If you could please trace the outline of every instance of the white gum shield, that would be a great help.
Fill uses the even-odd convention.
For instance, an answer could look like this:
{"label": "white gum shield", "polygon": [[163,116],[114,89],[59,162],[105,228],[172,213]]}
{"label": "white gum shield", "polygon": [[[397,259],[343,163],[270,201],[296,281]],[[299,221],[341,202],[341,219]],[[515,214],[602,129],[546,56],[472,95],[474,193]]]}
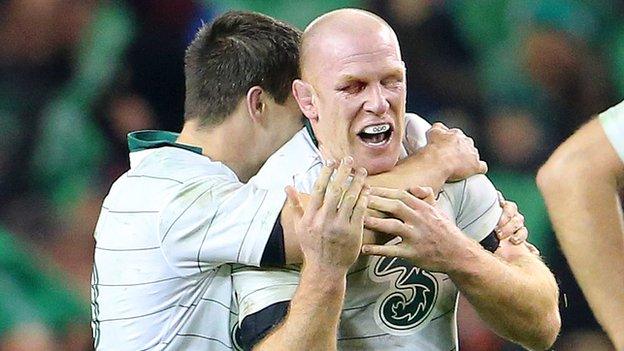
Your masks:
{"label": "white gum shield", "polygon": [[383,133],[389,130],[390,128],[390,124],[386,123],[384,124],[372,125],[367,127],[362,130],[363,133],[370,134],[376,134]]}

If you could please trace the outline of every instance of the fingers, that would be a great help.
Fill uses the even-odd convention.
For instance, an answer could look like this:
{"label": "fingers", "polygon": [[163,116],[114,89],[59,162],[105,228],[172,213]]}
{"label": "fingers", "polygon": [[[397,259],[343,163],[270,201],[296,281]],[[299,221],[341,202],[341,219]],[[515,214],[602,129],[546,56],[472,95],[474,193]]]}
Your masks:
{"label": "fingers", "polygon": [[506,225],[511,219],[519,213],[517,206],[514,202],[505,200],[500,192],[498,192],[498,197],[499,203],[503,211],[497,225],[499,227]]}
{"label": "fingers", "polygon": [[318,178],[314,184],[312,192],[309,203],[309,209],[316,210],[320,209],[324,202],[325,193],[334,170],[336,166],[336,162],[332,159],[328,159],[322,168],[320,174]]}
{"label": "fingers", "polygon": [[370,189],[368,187],[364,187],[361,192],[359,196],[356,204],[351,216],[350,221],[352,225],[357,225],[359,229],[363,227],[364,217],[367,211],[368,202]]}
{"label": "fingers", "polygon": [[336,211],[345,191],[348,189],[348,179],[351,173],[354,162],[352,156],[348,156],[343,158],[336,172],[334,179],[328,182],[326,189],[323,207],[327,212],[334,212]]}
{"label": "fingers", "polygon": [[524,216],[518,212],[517,205],[513,202],[509,201],[505,201],[499,191],[499,201],[503,210],[503,212],[496,228],[496,232],[500,241],[509,238],[511,243],[518,245],[526,241],[528,235],[528,231],[524,224]]}
{"label": "fingers", "polygon": [[387,213],[394,217],[398,218],[405,221],[415,215],[414,210],[420,210],[425,208],[425,202],[402,190],[385,188],[373,187],[369,199],[369,208],[375,210]]}
{"label": "fingers", "polygon": [[299,197],[299,194],[295,188],[291,186],[287,186],[285,189],[287,196],[287,204],[293,211],[294,216],[294,220],[297,221],[301,219],[304,213],[304,210]]}
{"label": "fingers", "polygon": [[366,228],[375,231],[402,237],[406,235],[406,224],[397,219],[393,218],[385,218],[385,219],[365,217],[364,224]]}
{"label": "fingers", "polygon": [[518,245],[526,241],[528,237],[528,230],[526,227],[522,227],[512,236],[510,238],[510,242],[515,245]]}
{"label": "fingers", "polygon": [[401,247],[398,245],[363,245],[361,250],[362,254],[369,255],[374,255],[392,257],[401,257]]}
{"label": "fingers", "polygon": [[339,206],[338,213],[339,218],[349,221],[353,214],[356,203],[361,196],[362,191],[364,186],[364,182],[367,174],[366,170],[361,167],[356,170],[355,175],[352,180],[348,188],[342,197],[342,201],[341,201]]}
{"label": "fingers", "polygon": [[[385,213],[374,209],[368,208],[367,208],[366,212],[366,216],[368,217],[383,218],[387,218],[388,216],[389,215]],[[370,191],[369,192],[370,194]]]}
{"label": "fingers", "polygon": [[522,228],[524,227],[523,216],[520,214],[518,214],[512,218],[504,225],[496,228],[497,234],[499,240],[503,240],[509,238]]}
{"label": "fingers", "polygon": [[431,187],[427,187],[415,186],[409,189],[409,190],[411,194],[424,201],[431,205],[435,205],[435,195],[433,190]]}

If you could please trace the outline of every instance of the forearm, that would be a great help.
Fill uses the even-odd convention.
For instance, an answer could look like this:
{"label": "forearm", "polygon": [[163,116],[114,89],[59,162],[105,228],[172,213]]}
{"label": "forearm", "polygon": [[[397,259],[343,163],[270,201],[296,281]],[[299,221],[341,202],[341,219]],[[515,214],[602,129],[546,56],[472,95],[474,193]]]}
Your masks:
{"label": "forearm", "polygon": [[461,268],[448,273],[461,292],[471,303],[484,321],[498,334],[530,349],[545,350],[553,344],[560,327],[560,319],[558,309],[558,290],[554,278],[546,266],[535,256],[527,252],[526,248],[510,248],[511,243],[505,241],[500,244],[511,250],[522,251],[518,254],[509,255],[503,259],[480,248],[475,241],[467,251],[466,257],[461,258],[463,263]]}
{"label": "forearm", "polygon": [[580,166],[563,170],[551,164],[554,168],[549,168],[544,171],[568,175],[564,182],[555,174],[551,177],[541,171],[540,185],[558,240],[574,274],[597,319],[614,342],[617,349],[624,349],[624,254],[624,231],[622,221],[621,205],[617,193],[617,185],[614,177]]}
{"label": "forearm", "polygon": [[431,187],[436,194],[448,179],[450,174],[450,171],[441,158],[433,154],[425,147],[396,165],[391,171],[375,175],[369,175],[366,183],[370,186],[402,189],[406,190],[415,186],[424,186]]}
{"label": "forearm", "polygon": [[317,267],[304,267],[302,271],[299,286],[291,301],[289,311],[284,320],[274,331],[262,340],[254,349],[255,351],[270,350],[336,350],[337,336],[337,330],[345,294],[346,286],[346,274],[341,274],[324,270]]}

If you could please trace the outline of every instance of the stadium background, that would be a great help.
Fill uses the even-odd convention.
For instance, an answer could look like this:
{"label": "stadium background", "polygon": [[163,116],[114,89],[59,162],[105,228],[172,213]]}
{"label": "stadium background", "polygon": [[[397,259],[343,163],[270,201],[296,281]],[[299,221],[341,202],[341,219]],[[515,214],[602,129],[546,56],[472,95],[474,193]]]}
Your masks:
{"label": "stadium background", "polygon": [[[352,0],[225,0],[221,1],[163,0],[0,0],[0,350],[91,350],[89,287],[93,249],[92,235],[100,205],[112,181],[128,167],[125,133],[134,129],[155,128],[180,131],[184,96],[183,51],[200,24],[229,9],[249,9],[262,12],[304,28],[311,19],[328,10],[349,6],[369,9],[386,19],[397,32],[408,69],[408,110],[421,114],[432,122],[438,120],[463,129],[475,140],[490,168],[489,177],[524,213],[531,240],[536,243],[560,283],[563,329],[555,350],[611,350],[592,317],[558,249],[543,204],[534,181],[536,169],[562,140],[592,115],[618,102],[624,95],[624,2],[612,0],[400,0],[378,1]],[[460,342],[464,351],[519,350],[517,346],[503,342],[484,328],[475,314],[463,303],[460,312]]]}

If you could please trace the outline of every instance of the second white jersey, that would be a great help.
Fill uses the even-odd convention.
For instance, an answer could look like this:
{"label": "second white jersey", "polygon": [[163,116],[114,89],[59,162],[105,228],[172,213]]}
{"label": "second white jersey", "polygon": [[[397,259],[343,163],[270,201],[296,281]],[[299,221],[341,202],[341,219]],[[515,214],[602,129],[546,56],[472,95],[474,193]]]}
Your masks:
{"label": "second white jersey", "polygon": [[[448,351],[457,349],[456,310],[458,290],[446,274],[428,272],[412,265],[402,259],[385,257],[362,257],[352,268],[347,277],[347,291],[343,308],[337,344],[341,350],[433,350]],[[499,205],[495,188],[485,176],[477,175],[460,182],[445,184],[437,205],[470,238],[480,241],[490,234],[498,221],[502,211]],[[233,268],[233,283],[239,306],[238,321],[275,303],[291,299],[298,285],[299,273],[295,270],[270,270],[242,266]],[[294,175],[292,182],[300,192],[310,193],[322,167],[322,161],[319,153],[306,130],[302,130],[288,143],[269,159],[263,168],[265,172],[283,170],[286,163],[308,162],[307,172]],[[420,147],[426,144],[425,132],[431,125],[416,115],[408,114],[404,144]]]}
{"label": "second white jersey", "polygon": [[604,131],[612,145],[623,162],[624,160],[624,101],[599,114],[599,119]]}

